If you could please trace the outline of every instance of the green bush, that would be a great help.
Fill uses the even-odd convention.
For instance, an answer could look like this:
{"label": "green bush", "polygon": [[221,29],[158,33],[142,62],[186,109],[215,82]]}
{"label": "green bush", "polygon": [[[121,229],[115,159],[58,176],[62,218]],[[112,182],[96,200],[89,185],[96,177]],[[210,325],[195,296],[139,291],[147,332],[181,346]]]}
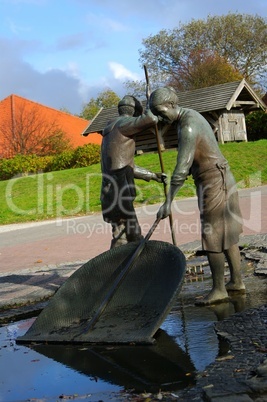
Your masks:
{"label": "green bush", "polygon": [[251,141],[256,141],[260,139],[267,139],[267,113],[264,113],[266,112],[259,110],[261,111],[255,111],[251,113],[246,116],[246,123],[248,140]]}
{"label": "green bush", "polygon": [[8,159],[0,159],[0,180],[8,180],[16,176],[21,175],[35,174],[39,172],[47,172],[74,168],[85,167],[100,162],[100,146],[96,144],[86,144],[86,145],[75,148],[77,149],[65,151],[59,154],[51,156],[45,156],[41,157],[36,155],[16,155],[15,157]]}
{"label": "green bush", "polygon": [[73,151],[65,151],[61,153],[53,156],[50,162],[47,166],[46,168],[46,172],[53,171],[63,170],[71,168],[73,164],[72,162],[73,160]]}
{"label": "green bush", "polygon": [[23,175],[33,174],[45,171],[47,166],[50,162],[52,158],[51,156],[40,157],[35,155],[19,155],[19,154],[14,157],[9,159],[0,159],[0,180],[7,180],[13,177]]}
{"label": "green bush", "polygon": [[72,167],[77,168],[89,166],[93,164],[101,162],[100,161],[100,146],[96,144],[85,144],[87,145],[77,147],[73,152],[73,156]]}

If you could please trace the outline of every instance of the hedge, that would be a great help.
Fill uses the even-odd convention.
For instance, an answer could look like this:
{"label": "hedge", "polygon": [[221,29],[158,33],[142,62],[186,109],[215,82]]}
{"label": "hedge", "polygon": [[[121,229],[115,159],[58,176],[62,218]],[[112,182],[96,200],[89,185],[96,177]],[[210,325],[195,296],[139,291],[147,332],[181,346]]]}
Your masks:
{"label": "hedge", "polygon": [[51,156],[44,156],[42,157],[34,155],[16,155],[15,157],[7,159],[0,159],[0,180],[8,180],[15,177],[43,172],[47,172],[66,169],[84,167],[100,162],[100,145],[96,144],[86,144],[86,145],[78,147],[72,151],[65,151],[59,154]]}

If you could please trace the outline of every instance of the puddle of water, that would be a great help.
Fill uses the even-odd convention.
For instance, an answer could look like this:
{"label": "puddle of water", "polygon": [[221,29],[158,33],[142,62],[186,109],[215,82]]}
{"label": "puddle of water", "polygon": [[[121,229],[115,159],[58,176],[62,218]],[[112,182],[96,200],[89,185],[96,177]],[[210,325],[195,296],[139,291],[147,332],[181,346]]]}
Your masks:
{"label": "puddle of water", "polygon": [[33,321],[31,319],[10,324],[0,329],[0,370],[1,374],[0,385],[0,401],[6,402],[33,399],[59,398],[60,395],[76,395],[74,394],[85,395],[94,392],[117,391],[119,387],[96,377],[94,378],[80,372],[69,365],[60,363],[55,360],[40,353],[31,348],[25,346],[17,345],[15,341],[16,337],[24,334]]}
{"label": "puddle of water", "polygon": [[218,355],[219,351],[218,339],[214,331],[214,322],[216,318],[213,312],[206,309],[195,309],[191,307],[183,307],[183,310],[182,314],[177,311],[170,314],[165,321],[162,326],[175,340],[180,347],[188,354],[194,365],[196,371],[202,371],[211,363],[215,360]]}
{"label": "puddle of water", "polygon": [[29,347],[16,344],[16,337],[24,334],[31,325],[34,319],[30,319],[11,323],[0,328],[0,401],[10,402],[35,399],[44,400],[51,398],[59,399],[60,395],[83,396],[106,392],[110,393],[133,388],[137,392],[155,392],[167,390],[175,391],[186,387],[194,383],[194,377],[197,372],[202,371],[220,355],[227,353],[227,346],[219,342],[214,330],[214,322],[244,309],[261,305],[267,302],[266,287],[267,280],[253,275],[253,266],[246,264],[243,268],[243,274],[248,294],[233,298],[231,302],[211,307],[198,307],[194,305],[195,297],[199,297],[211,289],[211,280],[208,268],[204,268],[204,275],[187,275],[183,288],[178,296],[175,304],[157,334],[155,346],[122,346],[94,347],[86,345],[33,345]]}
{"label": "puddle of water", "polygon": [[6,325],[0,329],[0,368],[1,374],[0,385],[0,401],[11,402],[23,400],[57,398],[61,395],[89,395],[106,392],[116,392],[128,389],[133,389],[137,392],[158,392],[159,390],[182,389],[193,383],[195,368],[188,356],[166,332],[159,330],[156,344],[151,346],[124,346],[94,347],[86,345],[47,345],[43,344],[27,346],[16,344],[15,338],[24,334],[32,323],[34,319],[29,319]]}
{"label": "puddle of water", "polygon": [[[267,281],[266,277],[254,275],[254,265],[244,260],[242,262],[242,275],[247,290],[245,295],[231,295],[231,301],[229,302],[207,307],[198,307],[194,305],[195,298],[200,297],[209,292],[212,286],[212,282],[209,267],[205,265],[201,268],[203,274],[199,274],[187,275],[183,287],[171,312],[164,322],[161,328],[174,338],[175,342],[188,354],[195,367],[196,371],[202,371],[220,355],[227,353],[228,347],[226,343],[219,341],[214,330],[214,322],[222,320],[234,314],[250,308],[257,308],[267,302]],[[205,262],[205,258],[201,257],[193,260],[196,264]],[[229,281],[229,273],[226,268],[225,282]]]}

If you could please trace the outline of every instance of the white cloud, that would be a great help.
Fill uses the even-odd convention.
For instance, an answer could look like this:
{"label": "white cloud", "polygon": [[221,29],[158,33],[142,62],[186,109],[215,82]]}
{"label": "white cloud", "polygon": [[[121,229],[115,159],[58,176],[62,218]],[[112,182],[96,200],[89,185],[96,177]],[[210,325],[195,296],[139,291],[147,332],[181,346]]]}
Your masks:
{"label": "white cloud", "polygon": [[79,78],[80,74],[80,72],[79,67],[77,63],[73,61],[69,61],[66,70],[67,74],[68,73],[75,78]]}
{"label": "white cloud", "polygon": [[107,17],[103,14],[99,13],[100,14],[91,13],[87,13],[86,17],[89,24],[89,26],[96,26],[99,30],[99,24],[101,21],[101,28],[105,31],[121,32],[129,30],[128,29],[128,27],[120,21],[118,20]]}
{"label": "white cloud", "polygon": [[130,80],[139,80],[140,78],[138,74],[132,72],[125,67],[121,64],[116,62],[109,62],[108,65],[113,74],[115,79],[117,79],[121,81]]}
{"label": "white cloud", "polygon": [[115,20],[108,18],[103,18],[103,24],[104,24],[106,28],[110,29],[115,32],[119,32],[126,31],[128,30],[127,26]]}
{"label": "white cloud", "polygon": [[11,19],[7,19],[7,23],[11,32],[16,35],[17,35],[24,32],[30,32],[30,27],[20,26],[14,23]]}

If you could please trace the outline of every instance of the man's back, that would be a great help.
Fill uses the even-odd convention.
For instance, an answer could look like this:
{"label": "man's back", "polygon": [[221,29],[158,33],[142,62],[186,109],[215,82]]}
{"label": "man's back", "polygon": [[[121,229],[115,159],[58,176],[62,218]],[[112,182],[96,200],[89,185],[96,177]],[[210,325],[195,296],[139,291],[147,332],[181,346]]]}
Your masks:
{"label": "man's back", "polygon": [[122,115],[108,123],[103,132],[103,137],[101,150],[102,158],[102,168],[105,174],[111,172],[109,171],[120,169],[126,166],[134,167],[135,143],[135,135],[147,129],[157,123],[157,117],[148,112],[137,117]]}
{"label": "man's back", "polygon": [[[125,116],[121,116],[116,119],[112,120],[106,127],[103,132],[103,137],[101,149],[102,161],[102,169],[103,173],[109,173],[115,170],[120,169],[126,166],[133,166],[133,162],[135,151],[135,145],[134,134],[131,136],[127,136],[123,134],[124,131],[120,130],[120,126],[124,121],[126,124],[126,120]],[[127,119],[133,119],[135,118],[129,117]]]}

